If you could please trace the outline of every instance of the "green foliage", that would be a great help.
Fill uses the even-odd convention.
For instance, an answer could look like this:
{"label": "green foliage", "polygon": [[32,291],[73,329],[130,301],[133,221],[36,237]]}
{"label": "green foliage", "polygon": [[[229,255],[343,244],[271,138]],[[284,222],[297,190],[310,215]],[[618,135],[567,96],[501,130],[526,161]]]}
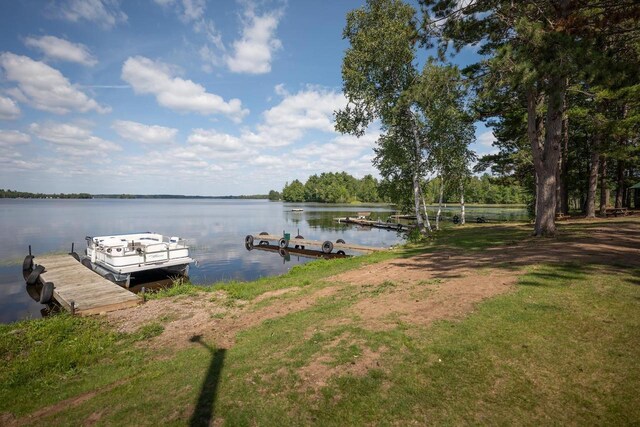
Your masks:
{"label": "green foliage", "polygon": [[268,199],[271,201],[277,201],[282,199],[282,196],[280,192],[274,190],[270,190],[268,194]]}
{"label": "green foliage", "polygon": [[[465,201],[469,203],[490,204],[526,204],[529,199],[525,189],[516,182],[508,182],[490,177],[487,173],[479,177],[474,176],[466,180],[465,185]],[[446,189],[445,194],[445,200],[453,202],[457,199],[451,195],[451,189]]]}
{"label": "green foliage", "polygon": [[422,207],[426,199],[420,189],[429,174],[437,174],[460,189],[469,172],[469,165],[476,155],[467,147],[474,139],[473,118],[467,106],[467,88],[456,66],[440,65],[430,58],[422,70],[418,69],[416,51],[418,39],[417,12],[411,5],[399,0],[368,0],[364,6],[349,12],[343,36],[349,41],[350,47],[346,50],[342,66],[343,90],[348,101],[347,106],[336,113],[336,130],[361,136],[373,120],[379,119],[383,132],[376,144],[374,163],[383,178],[381,193],[405,210],[412,205],[420,228],[424,228]]}
{"label": "green foliage", "polygon": [[415,227],[408,232],[407,237],[407,241],[414,244],[420,242],[424,236],[423,235],[419,228]]}
{"label": "green foliage", "polygon": [[[570,206],[586,212],[587,195],[594,196],[597,175],[601,173],[600,192],[615,188],[617,206],[627,206],[630,202],[628,187],[640,179],[640,171],[636,166],[640,157],[640,109],[638,103],[640,71],[640,2],[617,0],[566,2],[548,0],[515,3],[510,0],[479,0],[464,4],[447,0],[420,0],[423,12],[423,35],[428,47],[437,45],[442,58],[448,50],[458,51],[466,46],[477,46],[481,60],[465,69],[477,94],[475,108],[480,118],[487,119],[497,140],[495,145],[501,152],[481,158],[476,171],[490,169],[507,180],[519,182],[532,199],[538,190],[544,194],[544,179],[538,180],[537,190],[535,176],[560,176],[560,209],[566,214]],[[538,205],[547,213],[555,202]],[[598,172],[598,162],[607,167]],[[552,157],[559,154],[562,160],[558,162]],[[594,201],[589,201],[592,211]]]}
{"label": "green foliage", "polygon": [[293,202],[301,202],[305,201],[304,186],[300,181],[296,179],[291,184],[287,183],[285,185],[282,192],[282,197],[284,201]]}
{"label": "green foliage", "polygon": [[382,201],[378,193],[378,182],[373,176],[367,175],[360,180],[344,172],[338,173],[329,172],[310,176],[304,185],[299,180],[295,180],[290,184],[286,184],[282,192],[283,200],[289,202],[315,202],[330,203],[369,202],[378,202]]}

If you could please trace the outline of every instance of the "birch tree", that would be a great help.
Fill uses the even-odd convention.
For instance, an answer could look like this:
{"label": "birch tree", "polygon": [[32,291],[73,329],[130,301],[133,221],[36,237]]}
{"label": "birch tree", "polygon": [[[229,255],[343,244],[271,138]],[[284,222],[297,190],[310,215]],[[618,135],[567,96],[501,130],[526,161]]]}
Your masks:
{"label": "birch tree", "polygon": [[387,184],[396,183],[404,195],[410,195],[418,226],[422,230],[430,230],[426,202],[422,188],[425,177],[447,157],[446,153],[440,157],[432,155],[436,149],[447,151],[459,143],[467,147],[473,137],[473,126],[463,111],[465,97],[459,71],[455,67],[438,65],[430,60],[420,72],[416,58],[418,32],[415,9],[403,2],[396,0],[368,0],[364,7],[349,12],[344,35],[351,45],[346,51],[342,66],[343,90],[348,102],[347,106],[336,113],[336,130],[361,136],[375,119],[380,122],[383,134],[379,140],[374,163],[379,169]]}
{"label": "birch tree", "polygon": [[415,82],[418,74],[415,65],[415,46],[418,39],[416,24],[416,13],[414,8],[398,0],[368,0],[366,5],[348,13],[346,26],[342,35],[350,42],[350,47],[346,50],[342,66],[343,90],[349,105],[336,113],[336,130],[360,136],[374,120],[380,120],[388,141],[393,137],[393,143],[399,146],[395,153],[404,153],[405,172],[411,175],[415,214],[419,229],[425,230],[425,222],[420,210],[421,200],[420,179],[423,162],[420,124],[412,111],[411,99],[406,96]]}

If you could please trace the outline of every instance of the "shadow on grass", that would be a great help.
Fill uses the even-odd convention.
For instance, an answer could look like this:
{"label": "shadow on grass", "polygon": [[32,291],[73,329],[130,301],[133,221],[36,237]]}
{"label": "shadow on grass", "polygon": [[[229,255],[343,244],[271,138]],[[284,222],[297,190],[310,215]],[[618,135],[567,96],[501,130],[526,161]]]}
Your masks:
{"label": "shadow on grass", "polygon": [[213,420],[215,415],[215,404],[217,395],[217,391],[224,362],[226,349],[216,349],[203,342],[200,335],[196,335],[190,338],[190,342],[196,342],[206,348],[212,355],[207,373],[203,381],[197,403],[189,422],[189,426],[209,426]]}
{"label": "shadow on grass", "polygon": [[540,287],[549,287],[557,285],[558,282],[567,283],[571,281],[579,281],[585,279],[587,275],[598,270],[595,266],[587,265],[582,265],[574,263],[570,263],[568,264],[554,264],[553,270],[545,269],[538,271],[532,271],[527,274],[527,279],[521,279],[518,283],[518,285]]}
{"label": "shadow on grass", "polygon": [[[615,273],[640,266],[640,222],[621,222],[613,224],[601,224],[598,229],[591,230],[587,233],[577,233],[573,230],[584,232],[584,228],[575,227],[571,229],[564,226],[559,231],[560,238],[533,238],[529,225],[483,225],[449,230],[445,233],[438,232],[426,242],[406,248],[400,255],[395,265],[415,270],[429,269],[435,278],[448,279],[460,277],[462,269],[497,268],[504,270],[518,270],[532,265],[555,264],[568,264],[576,273],[587,273],[597,266],[604,272]],[[569,274],[571,270],[565,270],[564,274]]]}

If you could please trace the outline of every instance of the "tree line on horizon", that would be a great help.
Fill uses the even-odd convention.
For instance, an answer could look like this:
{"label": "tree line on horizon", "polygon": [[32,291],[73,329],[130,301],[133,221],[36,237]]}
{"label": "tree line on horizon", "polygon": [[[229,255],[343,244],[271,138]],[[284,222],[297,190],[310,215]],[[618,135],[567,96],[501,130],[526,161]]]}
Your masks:
{"label": "tree line on horizon", "polygon": [[[330,172],[310,176],[304,183],[297,179],[285,184],[281,193],[272,189],[269,193],[269,200],[281,200],[288,202],[351,203],[355,202],[368,203],[378,203],[382,202],[393,203],[397,201],[394,195],[395,187],[385,180],[379,181],[371,175],[358,179],[345,172],[335,173]],[[488,173],[481,176],[471,176],[466,179],[465,188],[468,203],[487,204],[526,204],[529,197],[524,189],[516,184],[507,184],[493,178]],[[436,179],[425,183],[422,189],[427,204],[434,204],[439,202],[440,184]],[[457,188],[450,186],[444,188],[442,203],[453,203],[458,201]]]}
{"label": "tree line on horizon", "polygon": [[94,196],[88,193],[68,193],[70,194],[58,193],[47,194],[45,193],[35,193],[18,191],[7,189],[0,189],[0,198],[18,198],[41,199],[49,198],[62,199],[90,199]]}
{"label": "tree line on horizon", "polygon": [[266,194],[244,195],[235,196],[231,195],[225,196],[202,196],[180,195],[158,194],[145,195],[129,194],[102,194],[76,193],[37,193],[17,191],[8,189],[0,189],[0,198],[18,198],[41,199],[53,198],[54,199],[91,199],[95,198],[100,199],[245,199],[249,200],[258,199],[266,199],[270,197]]}
{"label": "tree line on horizon", "polygon": [[[617,207],[631,206],[631,186],[640,179],[640,3],[636,0],[542,0],[534,2],[514,2],[510,0],[478,0],[467,2],[448,0],[418,0],[419,12],[406,0],[367,0],[365,5],[349,12],[343,34],[349,45],[342,62],[343,91],[348,104],[336,113],[336,130],[361,137],[371,123],[379,123],[382,132],[377,142],[374,163],[396,202],[415,213],[419,229],[425,233],[431,230],[426,204],[431,198],[425,189],[436,184],[440,205],[449,189],[456,189],[462,207],[470,195],[466,188],[476,154],[468,148],[474,140],[474,122],[482,121],[492,128],[499,153],[480,158],[475,172],[489,168],[507,183],[516,183],[527,190],[535,219],[534,236],[554,236],[556,214],[567,213],[572,205],[587,217],[606,214],[609,203]],[[449,59],[471,45],[478,53],[476,61],[461,69]],[[637,191],[634,206],[640,207]]]}

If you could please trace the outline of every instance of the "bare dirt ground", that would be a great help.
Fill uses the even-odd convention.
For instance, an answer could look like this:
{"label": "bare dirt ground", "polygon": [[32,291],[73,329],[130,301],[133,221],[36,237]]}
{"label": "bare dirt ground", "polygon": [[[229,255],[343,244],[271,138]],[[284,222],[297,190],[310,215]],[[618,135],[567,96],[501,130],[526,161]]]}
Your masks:
{"label": "bare dirt ground", "polygon": [[[265,320],[283,316],[310,307],[320,298],[335,294],[344,286],[356,286],[360,288],[359,299],[345,315],[345,319],[335,319],[336,325],[356,316],[368,328],[383,329],[393,326],[397,319],[411,323],[425,325],[437,320],[461,318],[473,310],[474,305],[483,300],[509,291],[523,272],[519,267],[544,263],[571,262],[591,265],[640,267],[640,223],[613,223],[592,228],[581,234],[566,233],[557,239],[528,239],[513,245],[472,252],[451,249],[373,264],[326,279],[327,286],[311,294],[303,293],[297,288],[267,292],[254,300],[243,304],[227,300],[224,292],[199,296],[154,300],[136,308],[109,313],[107,317],[119,330],[131,332],[152,321],[162,321],[165,331],[151,342],[154,346],[186,346],[193,335],[214,339],[218,346],[227,348],[233,345],[237,332],[259,324]],[[271,298],[271,304],[263,304]]]}

